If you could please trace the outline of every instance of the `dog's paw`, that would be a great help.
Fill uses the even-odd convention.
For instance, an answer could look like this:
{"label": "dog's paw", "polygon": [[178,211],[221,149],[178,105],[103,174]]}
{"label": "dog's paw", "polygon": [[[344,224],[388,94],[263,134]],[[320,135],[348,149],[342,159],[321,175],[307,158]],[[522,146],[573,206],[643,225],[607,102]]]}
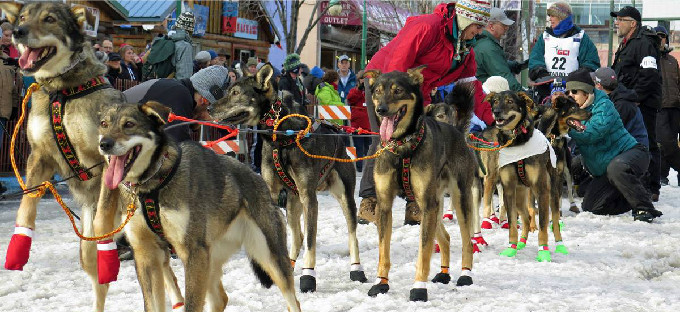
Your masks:
{"label": "dog's paw", "polygon": [[566,255],[568,254],[568,250],[566,246],[560,241],[561,242],[556,242],[557,245],[554,252]]}
{"label": "dog's paw", "polygon": [[316,280],[314,276],[310,275],[302,275],[300,278],[300,291],[303,293],[311,292],[315,292],[316,290]]}
{"label": "dog's paw", "polygon": [[434,248],[434,253],[440,253],[441,251],[440,247],[438,243],[435,243]]}
{"label": "dog's paw", "polygon": [[4,266],[8,270],[23,270],[23,268],[28,261],[32,242],[33,230],[25,227],[15,227],[15,231],[12,236],[7,249],[6,260]]}
{"label": "dog's paw", "polygon": [[519,241],[517,245],[517,250],[521,250],[525,248],[526,246],[527,241],[527,237],[522,236]]}
{"label": "dog's paw", "polygon": [[97,264],[98,280],[99,284],[106,284],[117,280],[117,276],[120,268],[120,262],[118,255],[116,243],[111,240],[97,242]]}
{"label": "dog's paw", "polygon": [[426,288],[412,288],[410,291],[409,301],[420,301],[424,302],[428,301],[428,297],[427,290]]}
{"label": "dog's paw", "polygon": [[389,284],[385,283],[380,283],[373,285],[370,289],[367,295],[371,297],[375,297],[379,294],[386,294],[389,290]]}
{"label": "dog's paw", "polygon": [[486,218],[482,220],[481,227],[483,229],[492,229],[492,221],[490,219]]}
{"label": "dog's paw", "polygon": [[[536,260],[539,262],[551,262],[551,255],[549,250],[539,250],[537,255]],[[542,245],[541,247],[543,247]],[[546,245],[545,247],[547,247]]]}
{"label": "dog's paw", "polygon": [[448,211],[445,213],[444,214],[442,219],[446,221],[452,221],[453,219],[453,213],[452,211]]}
{"label": "dog's paw", "polygon": [[501,252],[500,255],[508,257],[515,257],[517,253],[517,246],[515,243],[511,243],[510,246]]}
{"label": "dog's paw", "polygon": [[451,278],[450,274],[448,273],[440,272],[435,275],[435,276],[431,281],[434,283],[438,283],[447,284],[450,282]]}
{"label": "dog's paw", "polygon": [[456,286],[468,286],[473,284],[473,281],[471,276],[461,275],[457,281]]}
{"label": "dog's paw", "polygon": [[364,272],[362,268],[359,269],[350,271],[350,280],[353,281],[357,281],[363,283],[367,282],[367,279]]}

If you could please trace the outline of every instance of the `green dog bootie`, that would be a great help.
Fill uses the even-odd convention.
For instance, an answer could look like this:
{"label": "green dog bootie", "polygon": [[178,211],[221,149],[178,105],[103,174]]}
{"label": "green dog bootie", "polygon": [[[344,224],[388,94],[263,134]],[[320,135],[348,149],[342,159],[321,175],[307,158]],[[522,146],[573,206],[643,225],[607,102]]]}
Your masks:
{"label": "green dog bootie", "polygon": [[500,255],[508,257],[512,257],[516,256],[517,252],[517,244],[513,242],[511,242],[509,247],[504,250],[500,253]]}
{"label": "green dog bootie", "polygon": [[568,251],[566,247],[563,243],[562,241],[558,241],[560,242],[556,242],[556,247],[555,252],[558,253],[566,255],[568,254]]}
{"label": "green dog bootie", "polygon": [[521,250],[525,248],[526,247],[527,237],[523,236],[519,238],[521,239],[517,245],[517,250]]}
{"label": "green dog bootie", "polygon": [[[564,231],[564,223],[561,219],[559,222],[559,226],[560,232]],[[549,227],[551,232],[553,232],[553,230],[552,226],[553,222],[551,221],[550,220]]]}
{"label": "green dog bootie", "polygon": [[539,248],[538,254],[536,258],[537,261],[542,262],[551,262],[551,255],[547,245],[540,245]]}

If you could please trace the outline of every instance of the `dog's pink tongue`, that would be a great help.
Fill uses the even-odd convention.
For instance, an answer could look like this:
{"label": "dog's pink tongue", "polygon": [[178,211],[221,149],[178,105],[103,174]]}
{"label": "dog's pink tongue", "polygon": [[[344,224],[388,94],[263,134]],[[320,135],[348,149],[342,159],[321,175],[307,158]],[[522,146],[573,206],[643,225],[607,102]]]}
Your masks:
{"label": "dog's pink tongue", "polygon": [[396,116],[394,117],[383,117],[381,122],[380,131],[381,140],[386,141],[390,140],[392,135],[394,131],[394,121]]}
{"label": "dog's pink tongue", "polygon": [[111,156],[108,167],[104,175],[104,180],[107,187],[111,190],[117,189],[119,183],[122,181],[124,173],[126,159],[127,161],[128,154],[118,156]]}
{"label": "dog's pink tongue", "polygon": [[38,59],[44,48],[34,49],[30,48],[26,48],[19,58],[19,66],[23,69],[25,69],[33,67],[34,62]]}

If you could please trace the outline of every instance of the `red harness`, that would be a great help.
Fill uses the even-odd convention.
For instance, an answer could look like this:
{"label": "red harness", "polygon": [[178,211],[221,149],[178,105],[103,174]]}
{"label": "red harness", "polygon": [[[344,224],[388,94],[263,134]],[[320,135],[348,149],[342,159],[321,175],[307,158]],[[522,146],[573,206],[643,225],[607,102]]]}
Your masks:
{"label": "red harness", "polygon": [[66,104],[69,100],[81,97],[101,89],[112,88],[105,76],[100,76],[90,80],[86,83],[77,87],[63,89],[55,93],[50,94],[50,107],[51,123],[53,131],[53,135],[56,142],[63,157],[66,161],[75,175],[80,180],[85,182],[94,176],[82,166],[78,158],[75,150],[67,135],[66,129],[63,124],[63,117]]}

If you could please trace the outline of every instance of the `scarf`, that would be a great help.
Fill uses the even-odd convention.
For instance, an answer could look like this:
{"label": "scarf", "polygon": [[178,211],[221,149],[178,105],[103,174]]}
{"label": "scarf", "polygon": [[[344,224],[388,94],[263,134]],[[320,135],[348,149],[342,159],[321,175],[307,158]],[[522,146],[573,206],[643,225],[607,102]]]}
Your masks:
{"label": "scarf", "polygon": [[573,21],[572,16],[573,18],[573,15],[569,15],[569,16],[560,22],[553,30],[554,35],[556,36],[560,36],[564,34],[572,28],[574,27]]}

